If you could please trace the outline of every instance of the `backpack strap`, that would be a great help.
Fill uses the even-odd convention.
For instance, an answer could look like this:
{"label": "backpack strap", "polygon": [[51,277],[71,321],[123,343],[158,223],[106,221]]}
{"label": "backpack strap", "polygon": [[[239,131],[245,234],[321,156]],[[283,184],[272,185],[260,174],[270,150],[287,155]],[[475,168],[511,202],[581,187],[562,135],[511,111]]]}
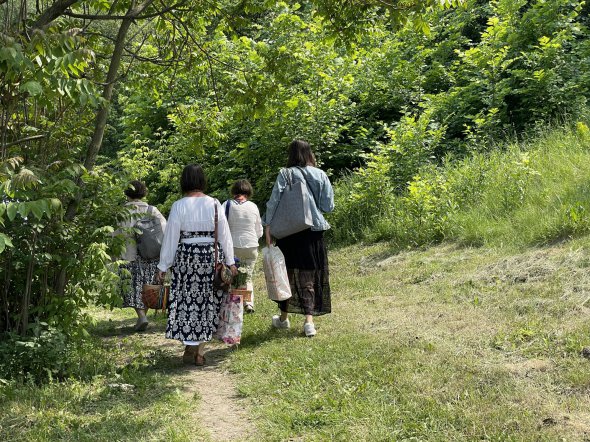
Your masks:
{"label": "backpack strap", "polygon": [[229,215],[231,200],[227,199],[225,203],[226,204],[225,209],[225,215],[227,220],[229,220]]}

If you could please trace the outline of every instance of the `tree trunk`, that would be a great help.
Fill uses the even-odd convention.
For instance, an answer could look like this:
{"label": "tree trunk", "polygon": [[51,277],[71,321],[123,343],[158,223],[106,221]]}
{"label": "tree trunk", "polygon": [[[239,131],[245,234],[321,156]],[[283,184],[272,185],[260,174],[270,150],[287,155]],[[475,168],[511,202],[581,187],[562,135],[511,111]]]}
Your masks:
{"label": "tree trunk", "polygon": [[[147,0],[136,6],[133,1],[125,17],[122,21],[119,29],[110,63],[102,96],[103,100],[96,115],[94,132],[90,143],[87,149],[85,158],[84,165],[87,170],[91,170],[95,164],[97,156],[101,148],[107,121],[111,101],[115,84],[117,80],[117,75],[125,45],[127,35],[130,27],[135,18],[145,10],[154,0]],[[80,190],[76,197],[69,202],[66,210],[65,219],[66,222],[72,221],[76,216],[79,204],[82,198],[82,193]],[[61,268],[58,274],[55,283],[55,291],[59,296],[64,293],[67,282],[67,269]],[[78,180],[78,185],[82,185],[81,180]]]}
{"label": "tree trunk", "polygon": [[30,298],[31,295],[33,274],[35,259],[35,251],[37,234],[34,231],[31,243],[31,250],[29,263],[27,267],[25,291],[22,300],[21,305],[20,320],[19,331],[21,335],[25,335],[27,331],[29,322]]}

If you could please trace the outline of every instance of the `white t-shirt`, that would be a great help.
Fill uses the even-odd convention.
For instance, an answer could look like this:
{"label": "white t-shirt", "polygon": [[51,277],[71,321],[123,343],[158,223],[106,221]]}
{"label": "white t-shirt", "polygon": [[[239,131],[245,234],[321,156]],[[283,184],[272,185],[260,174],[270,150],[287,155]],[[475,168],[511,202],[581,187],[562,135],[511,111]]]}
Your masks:
{"label": "white t-shirt", "polygon": [[228,217],[228,221],[234,247],[239,248],[249,248],[258,246],[258,239],[263,235],[263,230],[260,213],[258,207],[253,202],[249,201],[239,202],[232,199],[223,203],[222,208],[225,215],[226,211],[226,205],[230,204]]}
{"label": "white t-shirt", "polygon": [[[218,240],[225,257],[225,262],[228,266],[234,264],[233,244],[227,220],[219,202],[208,196],[201,197],[185,197],[173,203],[170,213],[162,245],[158,267],[162,271],[166,271],[173,265],[181,231],[194,232],[213,232],[215,228],[214,216],[216,204],[218,208]],[[200,241],[213,241],[213,238],[201,238]]]}

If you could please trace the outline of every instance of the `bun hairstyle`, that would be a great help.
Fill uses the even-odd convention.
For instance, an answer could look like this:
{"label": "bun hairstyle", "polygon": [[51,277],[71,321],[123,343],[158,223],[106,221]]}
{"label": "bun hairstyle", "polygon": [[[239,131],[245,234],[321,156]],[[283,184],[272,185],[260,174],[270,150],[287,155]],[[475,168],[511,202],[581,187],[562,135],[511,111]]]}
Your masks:
{"label": "bun hairstyle", "polygon": [[146,185],[142,182],[137,180],[132,180],[129,184],[127,188],[125,189],[124,193],[128,198],[133,200],[140,199],[144,198],[147,193],[147,189]]}

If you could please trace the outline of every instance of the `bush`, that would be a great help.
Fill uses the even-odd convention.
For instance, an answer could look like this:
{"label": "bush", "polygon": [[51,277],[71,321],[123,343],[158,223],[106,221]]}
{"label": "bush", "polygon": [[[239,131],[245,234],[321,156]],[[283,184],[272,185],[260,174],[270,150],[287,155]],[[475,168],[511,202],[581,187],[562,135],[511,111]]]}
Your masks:
{"label": "bush", "polygon": [[22,336],[12,333],[6,333],[0,339],[0,379],[41,383],[53,380],[59,380],[69,377],[75,377],[84,378],[100,372],[109,370],[108,358],[96,358],[96,352],[101,351],[99,346],[88,338],[82,339],[67,335],[44,323],[35,323],[30,326],[30,336]]}
{"label": "bush", "polygon": [[[395,195],[393,183],[386,181],[383,171],[388,170],[386,161],[379,169],[374,167],[375,162],[336,185],[337,202],[336,210],[331,219],[336,231],[332,236],[335,241],[352,236],[360,240],[390,240],[396,247],[416,246],[448,240],[454,240],[473,245],[483,244],[524,246],[545,244],[557,240],[590,232],[590,179],[590,138],[585,124],[580,122],[575,129],[566,129],[539,135],[526,143],[514,144],[490,153],[475,153],[471,157],[458,161],[448,161],[437,167],[431,165],[422,168],[412,179],[403,193]],[[363,226],[350,235],[355,223]],[[368,219],[365,212],[375,215]],[[376,198],[377,188],[382,193]]]}

